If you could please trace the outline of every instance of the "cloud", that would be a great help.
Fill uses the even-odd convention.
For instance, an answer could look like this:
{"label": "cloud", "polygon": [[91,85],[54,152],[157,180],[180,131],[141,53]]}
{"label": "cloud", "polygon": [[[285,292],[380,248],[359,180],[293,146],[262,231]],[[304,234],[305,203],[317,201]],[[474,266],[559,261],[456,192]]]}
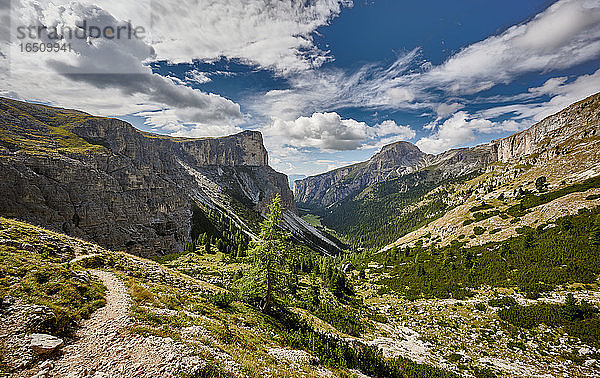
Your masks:
{"label": "cloud", "polygon": [[406,126],[398,125],[392,120],[387,120],[372,127],[363,122],[350,119],[342,119],[340,115],[334,112],[326,113],[319,113],[315,112],[309,117],[300,117],[292,121],[281,120],[276,118],[270,125],[263,129],[264,134],[270,138],[277,138],[281,143],[296,147],[311,147],[323,150],[333,150],[337,151],[354,150],[364,146],[371,146],[381,138],[395,139],[394,141],[410,139],[416,135],[415,131]]}
{"label": "cloud", "polygon": [[[190,88],[171,78],[155,74],[144,63],[153,57],[153,48],[142,39],[116,38],[91,38],[85,39],[69,38],[65,41],[71,44],[72,52],[56,54],[11,54],[11,73],[5,80],[8,84],[5,92],[14,91],[24,98],[43,101],[66,107],[74,107],[103,115],[112,115],[138,113],[149,117],[148,123],[158,127],[163,120],[164,131],[173,129],[178,122],[182,133],[185,125],[202,126],[212,125],[212,130],[238,130],[235,126],[241,122],[242,116],[239,105],[221,96]],[[57,6],[49,2],[43,8],[24,0],[22,5],[15,14],[21,17],[16,21],[27,25],[68,26],[74,29],[85,20],[88,25],[111,26],[115,28],[128,24],[118,20],[105,10],[93,5],[85,5],[74,2]],[[192,134],[198,134],[198,129],[189,128]],[[48,35],[42,35],[42,41],[49,41]]]}
{"label": "cloud", "polygon": [[313,113],[311,117],[300,117],[293,121],[286,121],[279,119],[275,119],[273,123],[268,127],[264,131],[266,135],[282,137],[292,146],[306,147],[313,147],[324,150],[351,150],[356,149],[361,146],[362,142],[366,139],[368,126],[364,122],[360,122],[350,119],[344,120],[336,113]]}
{"label": "cloud", "polygon": [[152,36],[155,42],[153,46],[156,50],[159,59],[166,59],[173,62],[190,62],[195,59],[216,59],[222,57],[239,59],[251,62],[283,74],[318,67],[331,58],[328,52],[317,48],[313,41],[313,34],[318,28],[329,24],[331,20],[339,15],[343,7],[352,7],[352,1],[344,0],[283,1],[277,0],[253,1],[239,0],[199,1],[193,0],[167,0],[153,3],[153,13]]}
{"label": "cloud", "polygon": [[[489,108],[478,113],[482,116],[489,118],[499,117],[509,114],[514,120],[531,120],[531,123],[539,121],[548,116],[556,113],[571,104],[598,92],[600,85],[600,68],[593,73],[580,76],[571,81],[566,77],[558,77],[549,79],[542,85],[538,87],[530,88],[527,93],[522,95],[521,98],[527,99],[528,103],[523,103],[499,106]],[[544,101],[534,100],[541,97],[550,97],[550,100]]]}
{"label": "cloud", "polygon": [[243,131],[240,127],[227,122],[227,120],[220,122],[217,120],[201,122],[185,122],[181,120],[190,119],[201,119],[204,117],[194,114],[197,110],[193,108],[173,108],[151,111],[145,111],[135,114],[145,118],[145,124],[151,127],[154,132],[179,137],[215,137],[234,134]]}
{"label": "cloud", "polygon": [[408,88],[402,87],[395,87],[387,90],[386,92],[390,99],[390,103],[395,104],[400,104],[413,102],[415,98],[415,94]]}
{"label": "cloud", "polygon": [[600,3],[594,0],[563,0],[555,3],[529,21],[509,28],[501,34],[490,37],[466,47],[451,57],[444,63],[427,72],[423,77],[423,81],[441,86],[448,92],[469,94],[479,92],[500,83],[508,83],[519,75],[530,72],[544,72],[571,67],[598,57],[600,53]]}
{"label": "cloud", "polygon": [[199,84],[204,84],[212,81],[212,79],[203,72],[201,72],[197,70],[192,70],[185,73],[185,80]]}
{"label": "cloud", "polygon": [[376,137],[380,137],[393,136],[398,139],[407,140],[414,138],[417,133],[408,126],[401,125],[397,125],[394,120],[386,120],[372,127],[372,132]]}
{"label": "cloud", "polygon": [[334,68],[325,68],[302,72],[288,78],[290,88],[285,90],[273,90],[250,99],[246,104],[252,111],[267,117],[276,117],[281,119],[292,120],[304,115],[321,112],[325,109],[329,111],[354,107],[374,109],[418,109],[430,106],[428,101],[423,101],[427,96],[418,88],[410,84],[409,78],[417,75],[409,72],[420,59],[421,50],[417,48],[408,52],[401,54],[393,64],[387,67],[371,64],[363,66],[354,72],[349,72]]}
{"label": "cloud", "polygon": [[307,71],[289,78],[290,88],[261,94],[247,104],[252,110],[265,116],[292,119],[315,112],[330,111],[354,107],[366,109],[399,110],[410,111],[432,109],[438,116],[437,122],[460,109],[464,100],[447,101],[447,96],[471,95],[491,88],[498,84],[505,84],[524,74],[535,72],[545,73],[553,70],[566,69],[600,57],[600,4],[594,0],[563,0],[557,2],[528,21],[511,27],[503,32],[467,46],[447,59],[444,63],[435,66],[423,59],[419,48],[400,54],[394,63],[386,67],[374,64],[367,64],[352,72],[329,68]]}
{"label": "cloud", "polygon": [[449,104],[445,103],[441,103],[441,104],[435,106],[434,109],[439,119],[442,119],[447,117],[460,109],[464,108],[464,105],[455,102]]}
{"label": "cloud", "polygon": [[487,133],[491,131],[494,123],[486,119],[472,118],[466,111],[459,111],[440,125],[437,131],[430,136],[422,138],[415,144],[424,152],[436,154],[458,146],[461,146],[476,141],[476,132],[482,132]]}

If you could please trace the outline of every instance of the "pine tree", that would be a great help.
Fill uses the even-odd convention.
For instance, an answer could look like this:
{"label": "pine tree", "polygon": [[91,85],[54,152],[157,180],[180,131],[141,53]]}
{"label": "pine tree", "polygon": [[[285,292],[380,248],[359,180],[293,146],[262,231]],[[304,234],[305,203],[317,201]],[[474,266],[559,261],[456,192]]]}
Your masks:
{"label": "pine tree", "polygon": [[289,234],[280,228],[280,224],[282,213],[281,197],[277,195],[269,206],[270,211],[268,217],[260,225],[260,232],[259,239],[250,251],[256,272],[260,275],[259,285],[264,295],[264,303],[263,312],[269,312],[274,300],[274,294],[282,291],[279,283],[288,282],[286,276],[290,274],[289,267],[289,262],[292,258],[291,254],[292,248],[288,245]]}

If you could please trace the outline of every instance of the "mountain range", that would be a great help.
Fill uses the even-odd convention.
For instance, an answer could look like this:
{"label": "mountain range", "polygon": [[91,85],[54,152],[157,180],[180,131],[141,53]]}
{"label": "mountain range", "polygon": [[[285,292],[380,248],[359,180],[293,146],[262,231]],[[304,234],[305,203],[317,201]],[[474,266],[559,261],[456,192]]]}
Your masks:
{"label": "mountain range", "polygon": [[[598,110],[600,103],[600,95],[596,94],[573,105],[554,115],[548,117],[527,129],[507,137],[474,147],[454,149],[437,155],[426,154],[410,142],[399,142],[388,145],[367,161],[295,181],[294,186],[294,198],[301,211],[319,216],[324,225],[354,240],[356,246],[364,246],[366,238],[368,247],[382,247],[388,242],[425,224],[426,219],[447,210],[451,205],[448,197],[435,195],[445,185],[469,180],[498,165],[517,164],[533,160],[545,161],[558,158],[569,153],[564,143],[595,137],[599,133]],[[385,236],[375,238],[375,234]]]}
{"label": "mountain range", "polygon": [[[250,131],[219,138],[176,138],[139,131],[126,122],[71,110],[0,98],[0,372],[16,377],[109,376],[280,376],[465,377],[596,376],[600,373],[600,161],[600,93],[580,101],[518,133],[474,147],[455,149],[434,156],[403,140],[386,146],[367,161],[295,181],[293,194],[287,176],[272,169],[260,132]],[[264,222],[277,195],[282,199],[281,227],[292,233],[291,244],[274,223]],[[262,306],[270,281],[275,288],[273,311]],[[277,265],[272,281],[260,264],[263,259]]]}

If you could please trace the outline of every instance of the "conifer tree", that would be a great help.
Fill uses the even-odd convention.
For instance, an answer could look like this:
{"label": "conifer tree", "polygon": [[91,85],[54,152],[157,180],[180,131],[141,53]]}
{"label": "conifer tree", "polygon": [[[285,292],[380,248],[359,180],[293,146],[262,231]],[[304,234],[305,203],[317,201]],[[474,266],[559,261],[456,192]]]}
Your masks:
{"label": "conifer tree", "polygon": [[291,258],[292,249],[288,242],[290,236],[289,233],[280,228],[282,213],[281,197],[277,195],[269,206],[269,213],[267,218],[260,225],[260,231],[259,240],[253,244],[255,245],[249,252],[253,262],[256,275],[258,287],[264,296],[264,303],[263,312],[269,312],[274,300],[274,294],[280,293],[282,288],[280,284],[288,281],[286,276],[290,274],[289,265]]}

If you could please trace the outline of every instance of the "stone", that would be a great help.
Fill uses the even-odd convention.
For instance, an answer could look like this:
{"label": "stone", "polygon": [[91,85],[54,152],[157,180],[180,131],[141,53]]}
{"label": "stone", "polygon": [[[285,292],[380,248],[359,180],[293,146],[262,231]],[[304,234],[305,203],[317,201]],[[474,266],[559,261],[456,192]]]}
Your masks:
{"label": "stone", "polygon": [[61,339],[52,335],[35,333],[31,335],[30,348],[39,354],[48,354],[53,352],[63,345],[64,341]]}
{"label": "stone", "polygon": [[347,273],[353,270],[354,268],[354,266],[350,263],[344,263],[346,264],[342,264],[341,267],[342,272]]}

